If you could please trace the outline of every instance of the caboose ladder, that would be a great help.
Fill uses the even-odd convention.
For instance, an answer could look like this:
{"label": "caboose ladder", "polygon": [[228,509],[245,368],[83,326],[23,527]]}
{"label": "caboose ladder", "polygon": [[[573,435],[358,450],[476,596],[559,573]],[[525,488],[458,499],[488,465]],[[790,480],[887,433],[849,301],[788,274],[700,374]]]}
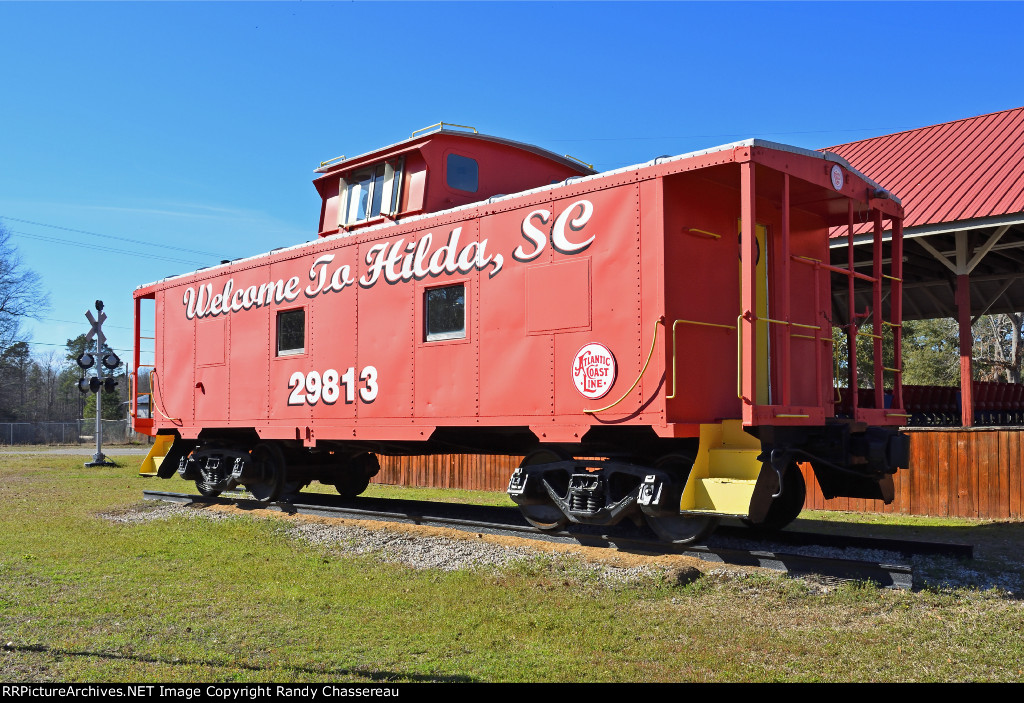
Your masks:
{"label": "caboose ladder", "polygon": [[762,450],[760,440],[744,432],[742,420],[724,420],[721,424],[701,424],[700,429],[700,442],[697,456],[681,497],[680,512],[684,514],[713,514],[737,516],[747,516],[752,495],[763,463],[757,459]]}

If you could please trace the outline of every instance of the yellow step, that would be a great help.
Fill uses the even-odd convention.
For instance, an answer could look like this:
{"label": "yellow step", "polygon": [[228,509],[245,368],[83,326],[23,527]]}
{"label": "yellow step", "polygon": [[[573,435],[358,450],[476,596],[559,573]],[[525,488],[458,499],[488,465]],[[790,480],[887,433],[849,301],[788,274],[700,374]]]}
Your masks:
{"label": "yellow step", "polygon": [[760,440],[743,430],[742,420],[724,420],[721,424],[721,442],[723,446],[737,448],[756,449],[760,452],[761,446]]}
{"label": "yellow step", "polygon": [[694,510],[705,510],[723,514],[744,516],[748,514],[750,501],[757,479],[709,478],[699,479],[696,492]]}
{"label": "yellow step", "polygon": [[711,477],[739,479],[756,479],[760,472],[761,464],[757,459],[761,452],[760,448],[754,449],[746,448],[725,447],[709,449],[709,473]]}
{"label": "yellow step", "polygon": [[154,438],[154,442],[142,464],[139,471],[139,475],[152,477],[157,475],[157,471],[174,441],[174,437],[170,435],[158,435]]}

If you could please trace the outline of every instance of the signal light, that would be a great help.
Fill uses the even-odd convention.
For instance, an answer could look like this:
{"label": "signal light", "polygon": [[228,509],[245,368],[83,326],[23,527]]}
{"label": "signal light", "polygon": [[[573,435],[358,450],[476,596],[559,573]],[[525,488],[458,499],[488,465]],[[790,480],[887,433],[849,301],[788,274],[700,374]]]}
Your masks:
{"label": "signal light", "polygon": [[91,368],[94,364],[95,360],[92,354],[86,352],[79,356],[76,360],[76,362],[83,370]]}
{"label": "signal light", "polygon": [[113,392],[118,383],[113,377],[108,377],[103,380],[103,388],[104,392]]}
{"label": "signal light", "polygon": [[99,391],[102,385],[101,381],[96,377],[84,378],[84,377],[79,380],[77,386],[81,393],[93,392],[94,393]]}
{"label": "signal light", "polygon": [[112,370],[117,368],[121,363],[119,358],[114,352],[109,352],[102,357],[102,362],[105,367]]}

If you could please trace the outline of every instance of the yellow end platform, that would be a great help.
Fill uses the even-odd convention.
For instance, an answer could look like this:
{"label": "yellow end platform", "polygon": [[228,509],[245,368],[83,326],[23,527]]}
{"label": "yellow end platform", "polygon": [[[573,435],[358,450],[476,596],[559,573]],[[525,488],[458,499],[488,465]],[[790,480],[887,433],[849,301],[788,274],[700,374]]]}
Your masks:
{"label": "yellow end platform", "polygon": [[174,437],[170,435],[158,435],[154,438],[154,442],[149,451],[140,468],[139,475],[142,476],[153,477],[157,476],[157,472],[164,458],[170,449],[174,441]]}
{"label": "yellow end platform", "polygon": [[700,430],[700,442],[697,456],[681,497],[680,512],[684,514],[710,514],[743,517],[748,516],[750,501],[763,463],[757,459],[762,450],[758,439],[744,432],[741,420],[726,420],[719,424],[702,424]]}

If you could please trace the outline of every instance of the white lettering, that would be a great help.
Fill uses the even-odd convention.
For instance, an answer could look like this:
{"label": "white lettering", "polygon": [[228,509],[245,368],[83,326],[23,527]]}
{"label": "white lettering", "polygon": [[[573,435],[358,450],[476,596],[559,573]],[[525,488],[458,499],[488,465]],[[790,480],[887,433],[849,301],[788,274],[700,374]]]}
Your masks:
{"label": "white lettering", "polygon": [[[344,401],[347,405],[354,403],[356,398],[355,367],[349,367],[342,375],[335,369],[327,369],[323,375],[314,370],[307,373],[296,371],[290,377],[287,386],[289,392],[287,402],[288,406],[315,405],[321,400],[327,404],[333,404],[341,398],[341,385],[345,388]],[[366,366],[360,371],[359,380],[362,384],[358,389],[358,397],[365,403],[371,403],[377,398],[379,391],[377,376],[377,369],[373,366]]]}
{"label": "white lettering", "polygon": [[528,254],[521,245],[514,250],[512,257],[522,262],[528,262],[538,257],[544,250],[547,238],[547,234],[533,225],[532,220],[536,218],[543,224],[547,224],[551,217],[551,211],[540,209],[527,214],[522,223],[521,230],[522,235],[534,245],[534,250]]}
{"label": "white lettering", "polygon": [[245,289],[245,292],[243,298],[243,308],[247,310],[256,305],[257,289],[255,286],[250,286]]}
{"label": "white lettering", "polygon": [[[444,275],[486,270],[491,278],[503,269],[503,254],[487,252],[488,239],[461,244],[463,228],[455,225],[449,232],[445,243],[433,250],[434,233],[428,231],[413,241],[402,238],[392,242],[377,242],[367,248],[364,258],[367,267],[364,275],[357,279],[350,264],[335,265],[336,254],[323,254],[314,260],[308,271],[308,283],[303,289],[298,275],[236,289],[233,277],[225,280],[221,291],[214,294],[214,283],[195,284],[184,291],[182,301],[187,319],[203,318],[294,301],[301,293],[310,298],[341,291],[357,283],[364,288],[373,287],[382,277],[388,285]],[[578,200],[553,219],[551,211],[544,209],[533,210],[522,219],[521,233],[527,243],[516,246],[512,255],[517,261],[528,262],[538,258],[544,251],[549,240],[556,251],[565,254],[576,254],[590,246],[595,239],[595,234],[581,241],[570,239],[571,233],[581,232],[592,218],[594,207],[589,200]],[[550,230],[540,228],[551,223]]]}
{"label": "white lettering", "polygon": [[427,232],[419,241],[416,248],[413,265],[413,277],[418,280],[425,278],[430,274],[429,269],[424,267],[425,262],[432,242],[432,233]]}
{"label": "white lettering", "polygon": [[[313,297],[322,291],[326,282],[327,274],[327,265],[334,261],[334,254],[325,254],[314,261],[310,269],[309,274],[310,280],[318,282],[315,290],[311,286],[307,286],[305,293],[308,297]],[[317,270],[318,265],[320,269],[318,273]]]}
{"label": "white lettering", "polygon": [[205,285],[200,285],[198,290],[196,302],[196,317],[202,317],[206,315],[208,311],[208,299],[212,293],[212,284],[207,284]]}
{"label": "white lettering", "polygon": [[[551,235],[552,246],[559,252],[565,254],[575,254],[587,248],[595,240],[595,234],[583,242],[573,243],[567,239],[565,229],[567,224],[571,232],[578,232],[584,228],[589,221],[594,211],[592,203],[587,200],[580,200],[564,210],[555,221]],[[581,214],[573,219],[569,219],[571,214],[577,208],[581,208]]]}
{"label": "white lettering", "polygon": [[370,247],[366,254],[365,261],[370,267],[367,273],[359,281],[360,285],[367,288],[373,286],[376,282],[384,265],[383,253],[388,247],[387,243],[379,243]]}
{"label": "white lettering", "polygon": [[[331,280],[330,291],[340,292],[348,285],[352,285],[356,281],[351,276],[349,265],[341,265],[334,273]],[[329,291],[324,291],[325,293]]]}

